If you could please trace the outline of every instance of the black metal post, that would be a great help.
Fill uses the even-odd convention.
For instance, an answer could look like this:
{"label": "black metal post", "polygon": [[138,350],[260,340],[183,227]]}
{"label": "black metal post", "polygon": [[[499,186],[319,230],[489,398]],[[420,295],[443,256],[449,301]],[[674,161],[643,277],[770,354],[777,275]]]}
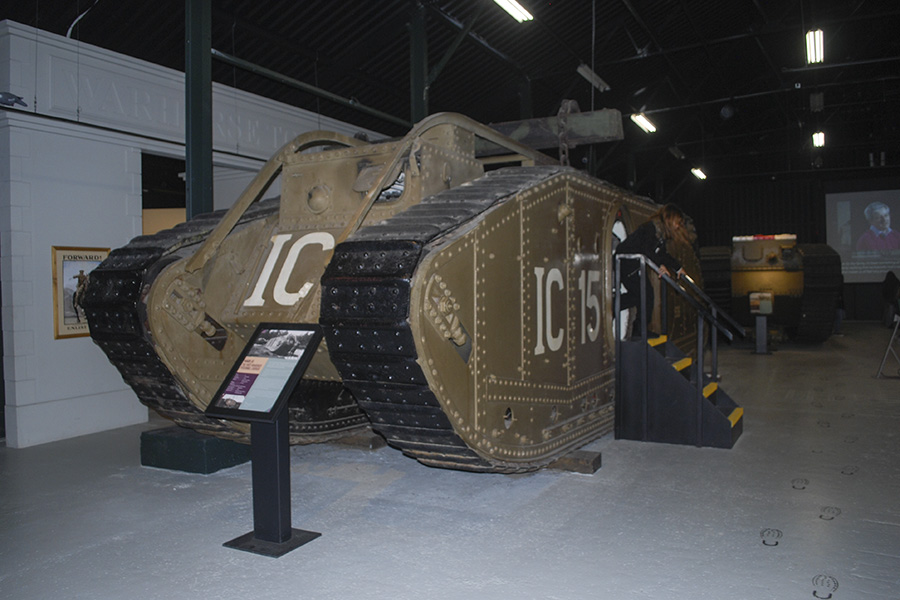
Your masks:
{"label": "black metal post", "polygon": [[251,453],[252,465],[254,530],[224,544],[224,546],[272,557],[278,557],[320,536],[317,532],[292,529],[291,525],[290,468],[288,411],[286,402],[273,423],[251,422]]}
{"label": "black metal post", "polygon": [[186,132],[186,213],[187,219],[213,210],[212,137],[211,33],[211,0],[186,0],[185,56],[186,60],[185,86]]}
{"label": "black metal post", "polygon": [[[718,377],[717,366],[718,362],[717,355],[717,348],[718,344],[717,342],[719,335],[717,328],[713,326],[710,328],[711,344],[711,378],[713,382],[718,382]],[[711,308],[712,314],[712,323],[718,323],[718,319],[717,310],[714,304]]]}
{"label": "black metal post", "polygon": [[703,418],[703,388],[704,390],[703,377],[704,368],[703,361],[703,350],[704,318],[702,314],[699,310],[697,316],[697,352],[698,356],[696,372],[697,381],[696,384],[697,395],[696,406],[696,418],[697,432],[696,445],[701,448],[703,439],[703,428],[702,424]]}
{"label": "black metal post", "polygon": [[613,295],[614,313],[615,351],[615,380],[616,406],[614,420],[615,418],[615,434],[617,438],[621,435],[623,406],[622,395],[623,391],[622,382],[622,368],[621,363],[622,359],[621,320],[621,261],[619,257],[615,258]]}
{"label": "black metal post", "polygon": [[640,259],[640,310],[639,315],[642,334],[641,340],[642,348],[642,370],[641,374],[642,392],[641,398],[642,424],[642,440],[646,441],[648,438],[648,406],[649,384],[648,380],[649,360],[648,330],[649,324],[649,314],[647,313],[646,268],[646,263],[643,255]]}
{"label": "black metal post", "polygon": [[642,341],[646,342],[648,337],[647,333],[647,329],[649,325],[649,319],[650,315],[647,314],[646,266],[645,258],[641,257],[639,269],[640,281],[640,302],[638,315],[641,319],[636,319],[636,325],[640,326],[642,334]]}
{"label": "black metal post", "polygon": [[410,58],[411,120],[416,123],[426,117],[428,113],[428,93],[427,84],[428,74],[427,41],[425,27],[425,7],[419,2],[415,2],[412,8],[410,23]]}
{"label": "black metal post", "polygon": [[659,278],[660,300],[660,335],[668,335],[667,306],[668,284],[662,277]]}
{"label": "black metal post", "polygon": [[281,544],[291,538],[290,468],[287,409],[286,405],[273,423],[261,423],[255,422],[251,424],[251,446],[253,489],[254,534],[257,539]]}

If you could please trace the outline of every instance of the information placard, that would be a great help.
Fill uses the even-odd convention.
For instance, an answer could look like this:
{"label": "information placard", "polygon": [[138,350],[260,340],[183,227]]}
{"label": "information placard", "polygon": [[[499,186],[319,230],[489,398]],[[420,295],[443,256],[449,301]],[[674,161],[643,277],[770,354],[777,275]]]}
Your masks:
{"label": "information placard", "polygon": [[321,327],[311,324],[294,324],[264,323],[259,325],[204,413],[209,417],[251,422],[273,422],[278,412],[286,402],[305,371],[322,338]]}

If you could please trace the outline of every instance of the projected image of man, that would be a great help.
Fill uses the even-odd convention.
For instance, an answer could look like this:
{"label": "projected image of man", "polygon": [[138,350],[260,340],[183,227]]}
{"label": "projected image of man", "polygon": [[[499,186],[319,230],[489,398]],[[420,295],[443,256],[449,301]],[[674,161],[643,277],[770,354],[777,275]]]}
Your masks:
{"label": "projected image of man", "polygon": [[900,232],[892,229],[890,225],[890,207],[883,203],[875,201],[869,204],[864,211],[869,227],[858,240],[856,248],[860,251],[879,251],[900,249]]}

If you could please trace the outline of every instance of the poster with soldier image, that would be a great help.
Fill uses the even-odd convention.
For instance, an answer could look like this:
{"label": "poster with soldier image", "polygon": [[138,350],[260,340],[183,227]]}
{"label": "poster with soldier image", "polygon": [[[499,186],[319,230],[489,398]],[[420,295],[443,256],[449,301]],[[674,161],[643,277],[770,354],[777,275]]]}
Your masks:
{"label": "poster with soldier image", "polygon": [[54,335],[56,339],[85,336],[89,335],[88,324],[81,304],[81,300],[92,270],[96,268],[109,254],[109,248],[62,247],[54,246],[52,250],[52,278],[54,318]]}

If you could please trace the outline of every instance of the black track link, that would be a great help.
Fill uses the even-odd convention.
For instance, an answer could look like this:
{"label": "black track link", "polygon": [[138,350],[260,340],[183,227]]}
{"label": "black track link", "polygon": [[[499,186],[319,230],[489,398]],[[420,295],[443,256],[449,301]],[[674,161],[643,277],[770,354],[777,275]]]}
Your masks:
{"label": "black track link", "polygon": [[344,381],[372,422],[372,427],[386,438],[388,442],[426,465],[482,472],[514,472],[537,469],[540,464],[522,466],[488,461],[475,452],[455,433],[418,364],[410,322],[410,281],[417,266],[428,253],[427,244],[475,217],[497,203],[566,170],[561,167],[515,168],[495,170],[475,181],[437,194],[386,221],[362,229],[338,246],[322,280],[322,303],[320,316],[331,356]]}
{"label": "black track link", "polygon": [[[113,252],[90,276],[83,303],[93,340],[100,346],[142,403],[178,424],[221,437],[248,442],[247,433],[236,429],[228,422],[210,419],[190,403],[173,376],[154,351],[152,341],[145,329],[146,315],[143,299],[158,274],[170,263],[190,253],[208,236],[226,212],[216,211],[151,236],[141,236]],[[299,443],[327,439],[348,430],[364,426],[369,422],[340,382],[321,382],[304,380],[289,402],[291,443]],[[278,198],[254,204],[240,220],[238,225],[265,218],[279,210]]]}
{"label": "black track link", "polygon": [[143,299],[162,267],[176,259],[178,250],[203,241],[224,215],[224,210],[204,215],[154,235],[137,237],[124,247],[112,251],[107,259],[91,273],[82,303],[89,325],[92,339],[103,349],[112,364],[118,369],[124,380],[135,392],[141,402],[177,424],[224,437],[242,437],[223,422],[207,418],[187,400],[174,378],[158,357],[144,328],[146,317]]}

